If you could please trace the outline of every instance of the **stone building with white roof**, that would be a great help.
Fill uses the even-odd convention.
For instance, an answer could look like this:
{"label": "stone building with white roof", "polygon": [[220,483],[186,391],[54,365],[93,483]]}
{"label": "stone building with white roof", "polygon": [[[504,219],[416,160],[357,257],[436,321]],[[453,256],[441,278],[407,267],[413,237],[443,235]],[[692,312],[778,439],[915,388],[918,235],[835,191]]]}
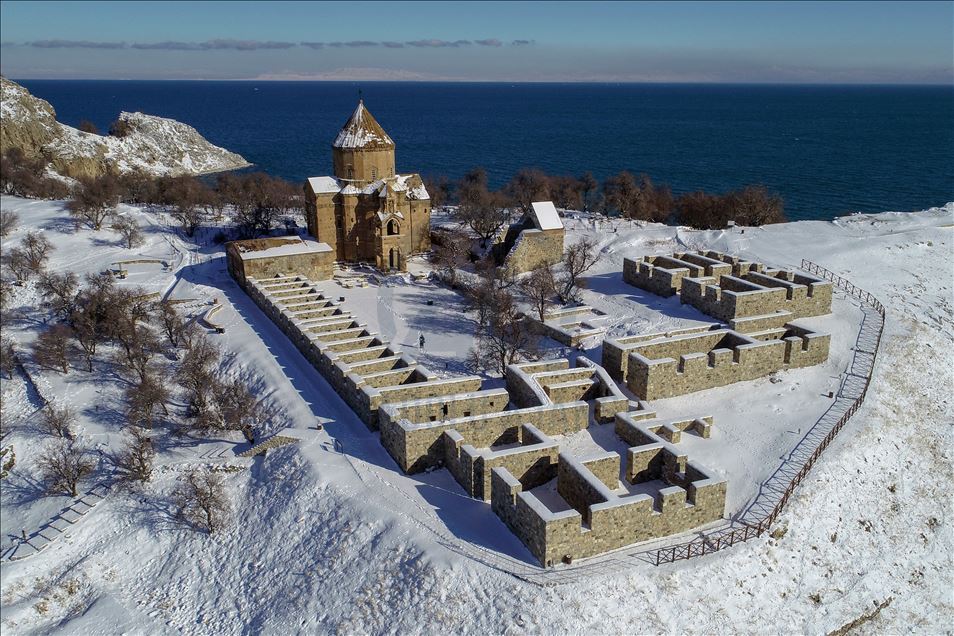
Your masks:
{"label": "stone building with white roof", "polygon": [[516,223],[510,226],[500,242],[494,248],[495,257],[498,263],[508,266],[518,273],[530,271],[543,265],[555,265],[562,260],[564,248],[565,228],[556,208],[551,201],[532,202],[527,213]]}
{"label": "stone building with white roof", "polygon": [[308,230],[315,238],[331,247],[338,261],[368,262],[383,270],[405,270],[407,256],[430,250],[430,199],[419,174],[395,175],[395,144],[359,99],[359,104],[332,144],[334,176],[309,177],[304,187]]}

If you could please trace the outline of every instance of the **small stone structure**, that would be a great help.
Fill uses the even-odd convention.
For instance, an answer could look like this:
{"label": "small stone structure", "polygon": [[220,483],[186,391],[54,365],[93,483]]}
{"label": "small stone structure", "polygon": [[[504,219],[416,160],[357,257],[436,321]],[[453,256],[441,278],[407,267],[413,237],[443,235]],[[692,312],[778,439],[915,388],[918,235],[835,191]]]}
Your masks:
{"label": "small stone structure", "polygon": [[332,278],[335,258],[333,251],[327,244],[295,237],[270,237],[247,240],[230,241],[226,245],[227,268],[231,275],[244,287],[246,278],[270,278],[283,273],[297,272],[312,280],[323,280]]}
{"label": "small stone structure", "polygon": [[624,259],[623,277],[625,282],[663,296],[679,294],[681,302],[695,307],[704,313],[726,323],[733,329],[747,333],[782,328],[793,319],[831,313],[832,283],[804,273],[787,270],[766,268],[763,264],[714,251],[680,252],[669,256],[647,256],[638,260]]}
{"label": "small stone structure", "polygon": [[518,273],[528,272],[544,264],[554,265],[562,261],[565,231],[563,223],[552,201],[532,202],[530,210],[519,222],[511,225],[501,241],[494,247],[494,255],[498,263],[509,267]]}
{"label": "small stone structure", "polygon": [[792,324],[787,324],[781,329],[773,329],[755,334],[745,334],[729,329],[690,329],[676,334],[658,333],[604,340],[602,364],[614,378],[625,383],[634,394],[645,400],[665,398],[742,381],[755,379],[785,368],[812,366],[828,359],[830,335],[811,332]]}
{"label": "small stone structure", "polygon": [[616,434],[630,446],[624,467],[619,454],[610,451],[579,458],[565,452],[558,453],[557,462],[535,462],[526,470],[512,471],[511,466],[496,466],[491,469],[491,504],[494,511],[543,565],[595,555],[637,542],[678,533],[721,519],[724,512],[727,483],[688,458],[675,447],[683,430],[691,428],[707,438],[712,418],[665,423],[648,413],[618,413],[615,418]]}
{"label": "small stone structure", "polygon": [[602,335],[606,332],[606,327],[602,323],[608,318],[604,312],[585,305],[573,307],[563,307],[546,312],[542,322],[535,316],[527,316],[535,332],[551,338],[567,346],[576,347],[584,340]]}

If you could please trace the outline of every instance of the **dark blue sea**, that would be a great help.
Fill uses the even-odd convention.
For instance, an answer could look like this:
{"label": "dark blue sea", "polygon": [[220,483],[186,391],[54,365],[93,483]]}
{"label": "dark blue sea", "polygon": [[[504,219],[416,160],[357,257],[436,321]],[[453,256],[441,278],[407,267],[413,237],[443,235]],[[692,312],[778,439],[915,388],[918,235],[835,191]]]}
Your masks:
{"label": "dark blue sea", "polygon": [[759,182],[781,194],[790,219],[828,219],[854,211],[917,210],[954,200],[954,87],[575,84],[206,82],[16,80],[53,105],[61,121],[74,126],[88,118],[104,131],[121,110],[138,111],[185,121],[214,143],[239,153],[268,173],[295,180],[331,172],[330,144],[354,108],[360,88],[367,106],[396,142],[398,170],[457,178],[473,166],[485,167],[494,185],[501,185],[521,166],[537,167],[551,174],[580,174],[588,170],[600,179],[624,169],[670,184],[676,193],[699,189],[721,191]]}

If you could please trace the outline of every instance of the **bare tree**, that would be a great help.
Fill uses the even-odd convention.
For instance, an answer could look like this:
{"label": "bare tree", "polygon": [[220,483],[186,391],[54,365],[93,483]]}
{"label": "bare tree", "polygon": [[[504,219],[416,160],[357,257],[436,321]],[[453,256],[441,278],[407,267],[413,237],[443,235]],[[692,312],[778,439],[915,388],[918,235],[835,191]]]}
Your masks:
{"label": "bare tree", "polygon": [[530,212],[532,202],[548,200],[550,196],[549,192],[550,180],[541,170],[533,168],[523,168],[517,172],[505,188],[505,192],[525,215]]}
{"label": "bare tree", "polygon": [[54,273],[42,273],[37,288],[44,300],[44,303],[58,319],[66,319],[75,311],[77,300],[78,278],[74,272],[65,272],[60,274]]}
{"label": "bare tree", "polygon": [[603,186],[603,192],[607,207],[612,210],[616,210],[622,216],[628,218],[632,216],[641,193],[634,175],[627,171],[623,171],[618,174],[607,178]]}
{"label": "bare tree", "polygon": [[69,372],[69,347],[71,335],[71,329],[64,325],[54,325],[39,334],[33,345],[33,355],[37,364],[47,368],[60,371],[65,374]]}
{"label": "bare tree", "polygon": [[764,186],[755,185],[731,192],[726,196],[728,205],[731,209],[735,222],[741,225],[756,226],[767,224],[785,222],[783,199],[779,195],[769,192]]}
{"label": "bare tree", "polygon": [[203,211],[195,205],[180,204],[172,209],[171,214],[179,223],[181,229],[185,232],[187,236],[194,236],[197,229],[201,226],[204,215]]}
{"label": "bare tree", "polygon": [[167,301],[163,301],[158,304],[157,318],[161,329],[172,347],[177,348],[183,341],[186,329],[186,325],[179,314],[171,303]]}
{"label": "bare tree", "polygon": [[451,202],[453,187],[451,183],[446,176],[442,176],[435,178],[429,177],[425,177],[423,181],[426,189],[429,195],[432,209],[439,209]]}
{"label": "bare tree", "polygon": [[50,253],[54,249],[50,241],[43,235],[38,232],[29,232],[23,239],[21,244],[26,259],[27,265],[32,273],[39,275],[44,271]]}
{"label": "bare tree", "polygon": [[458,233],[444,232],[435,235],[434,261],[446,274],[447,282],[452,286],[456,285],[458,271],[469,262],[471,242],[467,236]]}
{"label": "bare tree", "polygon": [[52,436],[69,439],[73,437],[71,430],[75,420],[75,412],[67,406],[58,407],[54,402],[49,402],[43,409],[42,425],[45,431]]}
{"label": "bare tree", "polygon": [[26,253],[21,247],[15,247],[4,251],[2,255],[2,262],[11,272],[17,284],[21,284],[29,280],[33,275],[33,271],[30,266]]}
{"label": "bare tree", "polygon": [[468,172],[458,185],[459,203],[454,216],[455,220],[469,227],[481,240],[482,247],[486,247],[489,240],[498,234],[501,229],[510,221],[510,214],[505,196],[497,192],[488,191],[486,174],[481,167]]}
{"label": "bare tree", "polygon": [[74,197],[67,203],[67,207],[76,224],[85,223],[95,230],[100,230],[104,221],[113,213],[119,202],[120,196],[119,182],[116,176],[108,173],[99,177],[79,181],[81,186],[75,190]]}
{"label": "bare tree", "polygon": [[582,207],[582,211],[587,212],[594,208],[596,203],[595,199],[599,192],[599,183],[590,172],[586,172],[578,179],[579,187],[579,191]]}
{"label": "bare tree", "polygon": [[211,534],[223,528],[226,524],[231,513],[229,502],[222,477],[212,472],[193,471],[187,475],[174,492],[172,498],[181,519],[196,528],[202,529]]}
{"label": "bare tree", "polygon": [[556,285],[553,270],[549,264],[544,264],[533,270],[528,276],[521,280],[520,286],[521,290],[530,302],[542,323],[545,319],[546,311],[551,304],[556,292]]}
{"label": "bare tree", "polygon": [[43,481],[47,483],[47,491],[51,494],[63,494],[76,497],[79,483],[82,479],[93,472],[95,464],[87,452],[67,440],[57,440],[48,445],[39,459],[38,463]]}
{"label": "bare tree", "polygon": [[121,346],[116,356],[116,361],[125,370],[136,375],[140,383],[145,382],[152,370],[152,361],[161,348],[159,339],[151,328],[142,324],[130,324],[129,329],[116,332]]}
{"label": "bare tree", "polygon": [[225,430],[236,430],[242,432],[248,442],[253,445],[255,441],[255,432],[265,418],[265,413],[260,399],[248,388],[249,376],[240,377],[227,380],[218,377],[212,386],[212,405],[201,414],[197,423],[198,427]]}
{"label": "bare tree", "polygon": [[19,223],[19,216],[11,210],[0,210],[0,236],[5,237],[13,231],[15,230]]}
{"label": "bare tree", "polygon": [[517,362],[522,358],[535,358],[536,354],[538,337],[533,333],[524,317],[518,310],[513,296],[508,291],[501,291],[495,297],[494,308],[490,315],[487,328],[478,332],[477,350],[473,355],[481,361],[484,368],[504,374],[508,365]]}
{"label": "bare tree", "polygon": [[12,379],[13,377],[17,362],[17,355],[14,342],[5,338],[0,345],[0,370],[8,379]]}
{"label": "bare tree", "polygon": [[556,207],[564,209],[572,209],[576,210],[582,208],[581,182],[573,176],[555,176],[549,178],[549,193]]}
{"label": "bare tree", "polygon": [[577,290],[584,287],[581,276],[595,265],[599,260],[600,254],[597,250],[596,242],[588,237],[570,246],[564,253],[562,277],[559,282],[558,291],[561,302],[566,303],[573,299],[577,294]]}
{"label": "bare tree", "polygon": [[121,451],[115,456],[114,461],[121,480],[128,483],[137,482],[148,482],[151,478],[155,451],[150,434],[145,430],[137,426],[131,426],[126,431],[129,437]]}
{"label": "bare tree", "polygon": [[144,242],[144,235],[138,224],[134,220],[127,216],[116,216],[111,227],[115,231],[121,235],[128,250],[140,245]]}
{"label": "bare tree", "polygon": [[126,399],[128,406],[128,417],[130,422],[138,426],[152,429],[159,408],[165,416],[169,414],[166,405],[171,397],[170,391],[162,382],[158,374],[148,371],[144,378],[136,385],[130,386],[126,391]]}
{"label": "bare tree", "polygon": [[176,381],[187,391],[188,395],[190,415],[198,415],[203,413],[206,408],[209,394],[215,380],[215,373],[214,368],[219,358],[219,352],[207,337],[200,335],[194,339],[192,346],[184,355]]}

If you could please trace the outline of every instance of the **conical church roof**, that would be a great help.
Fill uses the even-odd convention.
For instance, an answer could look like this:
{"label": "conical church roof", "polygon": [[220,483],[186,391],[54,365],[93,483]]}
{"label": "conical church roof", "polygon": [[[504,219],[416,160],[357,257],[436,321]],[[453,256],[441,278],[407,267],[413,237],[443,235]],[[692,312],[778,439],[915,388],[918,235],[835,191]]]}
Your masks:
{"label": "conical church roof", "polygon": [[333,144],[334,148],[359,149],[395,148],[395,144],[363,104],[363,100],[359,100],[359,104],[347,122],[339,133]]}

